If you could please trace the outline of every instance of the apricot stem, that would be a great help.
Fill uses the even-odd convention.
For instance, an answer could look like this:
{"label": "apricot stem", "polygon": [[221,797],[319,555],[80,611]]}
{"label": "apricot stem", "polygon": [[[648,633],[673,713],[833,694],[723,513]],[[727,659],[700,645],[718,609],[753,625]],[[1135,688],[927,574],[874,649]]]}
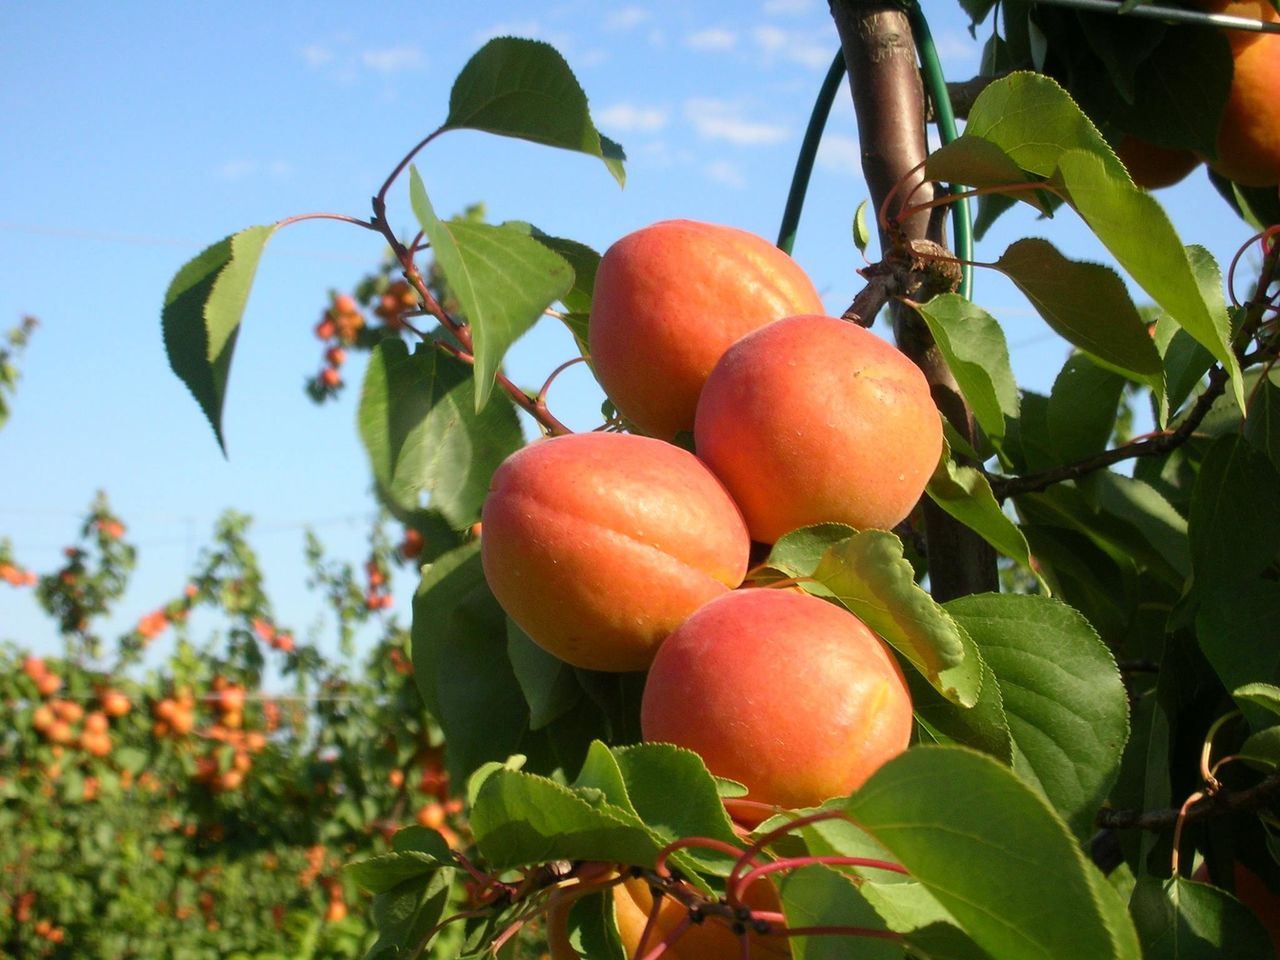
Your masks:
{"label": "apricot stem", "polygon": [[814,856],[783,858],[754,868],[739,879],[728,896],[730,903],[741,903],[742,898],[756,880],[771,873],[812,865],[837,866],[861,866],[909,875],[908,871],[899,864],[873,858],[838,856]]}
{"label": "apricot stem", "polygon": [[378,232],[380,228],[374,223],[369,221],[343,214],[320,212],[309,213],[291,216],[276,222],[274,227],[278,229],[295,223],[316,220],[328,220],[351,224],[366,229]]}

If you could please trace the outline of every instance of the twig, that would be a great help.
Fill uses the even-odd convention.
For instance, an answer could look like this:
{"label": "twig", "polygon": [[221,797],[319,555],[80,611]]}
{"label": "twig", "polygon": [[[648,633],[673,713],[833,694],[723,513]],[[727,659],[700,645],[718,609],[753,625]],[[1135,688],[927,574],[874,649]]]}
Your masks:
{"label": "twig", "polygon": [[1037,473],[1018,477],[990,476],[989,480],[996,499],[1001,501],[1009,497],[1041,491],[1056,483],[1077,479],[1119,462],[1139,457],[1168,453],[1190,439],[1225,388],[1228,378],[1226,370],[1216,366],[1211,373],[1208,384],[1186,417],[1176,429],[1149,435],[1103,452],[1090,458]]}
{"label": "twig", "polygon": [[[1262,809],[1280,797],[1280,773],[1272,773],[1254,786],[1243,790],[1222,789],[1196,803],[1186,812],[1186,822],[1193,822],[1237,812],[1244,812]],[[1094,823],[1101,829],[1138,829],[1158,832],[1172,829],[1180,816],[1178,807],[1151,811],[1104,809],[1098,813]]]}

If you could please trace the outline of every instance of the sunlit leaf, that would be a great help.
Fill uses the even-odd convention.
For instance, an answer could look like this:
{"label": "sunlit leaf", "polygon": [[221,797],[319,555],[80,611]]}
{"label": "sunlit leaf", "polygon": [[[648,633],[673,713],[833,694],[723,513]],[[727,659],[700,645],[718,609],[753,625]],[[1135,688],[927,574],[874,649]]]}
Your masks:
{"label": "sunlit leaf", "polygon": [[442,221],[436,216],[416,168],[411,170],[410,192],[413,209],[429,241],[436,261],[458,300],[471,331],[475,364],[475,409],[480,410],[488,400],[497,373],[508,348],[542,316],[547,307],[568,294],[574,283],[573,269],[564,258],[519,229],[462,221]]}
{"label": "sunlit leaf", "polygon": [[450,95],[450,109],[442,130],[468,128],[522,139],[587,154],[601,159],[621,186],[625,180],[622,147],[598,133],[589,112],[587,98],[568,64],[556,49],[544,41],[500,36],[490,41],[468,61],[456,79]]}
{"label": "sunlit leaf", "polygon": [[274,225],[252,227],[219,241],[185,264],[174,277],[166,291],[162,316],[164,342],[172,370],[189,388],[208,419],[224,452],[226,447],[222,426],[222,415],[231,363],[243,313],[262,251],[276,229]]}

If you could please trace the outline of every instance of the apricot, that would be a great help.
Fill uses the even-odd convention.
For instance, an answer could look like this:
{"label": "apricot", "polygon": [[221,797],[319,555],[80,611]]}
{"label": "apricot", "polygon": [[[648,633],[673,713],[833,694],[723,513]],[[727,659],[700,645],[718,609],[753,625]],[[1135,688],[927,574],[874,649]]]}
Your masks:
{"label": "apricot", "polygon": [[1201,163],[1201,159],[1189,150],[1165,147],[1127,134],[1115,145],[1114,150],[1123,163],[1136,185],[1148,190],[1168,187],[1183,180]]}
{"label": "apricot", "polygon": [[744,783],[748,800],[787,808],[811,806],[856,790],[881,764],[907,748],[912,729],[912,704],[901,670],[877,636],[854,615],[819,598],[798,591],[761,588],[736,591],[708,603],[685,621],[661,646],[649,672],[641,703],[641,728],[645,741],[669,742],[698,752],[712,773]]}
{"label": "apricot", "polygon": [[742,515],[721,484],[699,460],[685,450],[656,439],[613,433],[584,433],[539,440],[508,457],[494,474],[482,513],[481,556],[487,583],[506,612],[535,642],[560,659],[583,668],[612,671],[638,671],[648,666],[660,642],[697,607],[739,585],[745,574],[750,546]]}
{"label": "apricot", "polygon": [[824,311],[812,282],[798,264],[763,238],[740,229],[686,220],[670,220],[637,230],[614,243],[603,255],[595,279],[589,327],[589,348],[597,377],[616,408],[643,432],[666,440],[692,428],[699,392],[713,366],[730,344],[748,332],[786,315]]}
{"label": "apricot", "polygon": [[831,317],[807,315],[784,318],[743,337],[726,352],[708,379],[698,406],[695,435],[697,453],[721,480],[740,507],[754,540],[770,543],[797,527],[823,522],[842,522],[858,528],[891,528],[910,514],[941,456],[942,422],[922,372],[902,352],[861,327]]}
{"label": "apricot", "polygon": [[[630,958],[643,956],[659,944],[686,916],[686,908],[670,896],[664,898],[652,930],[641,948],[640,942],[653,906],[653,891],[645,880],[632,877],[613,887],[615,917],[625,955]],[[739,938],[723,923],[709,918],[688,927],[661,955],[670,960],[739,960],[743,955]],[[569,904],[549,912],[547,938],[552,960],[579,960],[579,956],[570,944],[568,928]],[[748,957],[754,960],[791,957],[791,952],[786,937],[763,935],[751,931]],[[744,900],[753,909],[770,912],[782,912],[776,889],[769,880],[762,878],[751,885]]]}
{"label": "apricot", "polygon": [[[1217,136],[1217,157],[1209,162],[1211,168],[1234,182],[1248,186],[1268,186],[1280,183],[1280,35],[1229,30],[1227,34],[1233,56],[1233,78]],[[1267,0],[1222,0],[1198,5],[1209,11],[1268,22],[1280,22],[1280,15]]]}

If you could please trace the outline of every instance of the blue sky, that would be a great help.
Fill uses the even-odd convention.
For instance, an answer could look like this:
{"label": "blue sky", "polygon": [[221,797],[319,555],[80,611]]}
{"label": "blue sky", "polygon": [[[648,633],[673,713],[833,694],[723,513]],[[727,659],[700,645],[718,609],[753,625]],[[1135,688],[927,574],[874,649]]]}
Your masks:
{"label": "blue sky", "polygon": [[[310,524],[338,554],[359,563],[372,502],[354,423],[357,388],[322,409],[303,398],[302,383],[321,363],[312,331],[330,288],[348,288],[380,258],[375,235],[338,224],[308,223],[284,230],[268,246],[245,317],[224,417],[230,457],[224,460],[197,406],[167,368],[158,321],[163,292],[177,267],[209,243],[249,225],[320,209],[366,217],[369,197],[405,151],[444,119],[452,78],[490,36],[510,34],[548,40],[564,53],[586,91],[599,127],[628,150],[628,184],[621,192],[598,161],[473,132],[453,132],[430,146],[417,162],[437,210],[446,214],[483,200],[493,220],[520,219],[602,250],[622,234],[656,220],[679,216],[724,223],[775,236],[797,146],[815,93],[838,43],[824,1],[598,3],[571,1],[467,4],[7,4],[0,8],[0,170],[0,331],[32,313],[43,321],[25,357],[11,421],[0,433],[0,537],[9,536],[19,560],[40,572],[54,568],[95,491],[105,489],[140,549],[139,573],[112,627],[123,630],[158,602],[174,595],[224,507],[251,513],[279,620],[329,641],[302,581],[302,530]],[[795,253],[835,312],[860,288],[849,223],[865,194],[851,105],[842,92],[822,147]],[[1046,389],[1067,351],[1008,289],[981,273],[975,298],[1007,325],[1015,371],[1024,385]],[[1161,195],[1176,224],[1224,260],[1247,233],[1199,176]],[[956,3],[930,1],[928,11],[949,79],[972,76],[981,51]],[[46,652],[58,639],[27,592],[0,585],[0,637]],[[520,342],[508,361],[512,378],[535,387],[573,348],[550,320]],[[979,248],[979,259],[994,259],[1012,238],[1033,231],[1077,256],[1104,258],[1072,222],[1035,225],[1021,212]],[[578,366],[552,392],[553,410],[574,427],[596,424],[600,398]],[[392,222],[411,224],[405,186],[393,194]],[[406,572],[397,584],[398,614],[405,619],[412,581]],[[355,362],[347,378],[357,385],[363,364]]]}

